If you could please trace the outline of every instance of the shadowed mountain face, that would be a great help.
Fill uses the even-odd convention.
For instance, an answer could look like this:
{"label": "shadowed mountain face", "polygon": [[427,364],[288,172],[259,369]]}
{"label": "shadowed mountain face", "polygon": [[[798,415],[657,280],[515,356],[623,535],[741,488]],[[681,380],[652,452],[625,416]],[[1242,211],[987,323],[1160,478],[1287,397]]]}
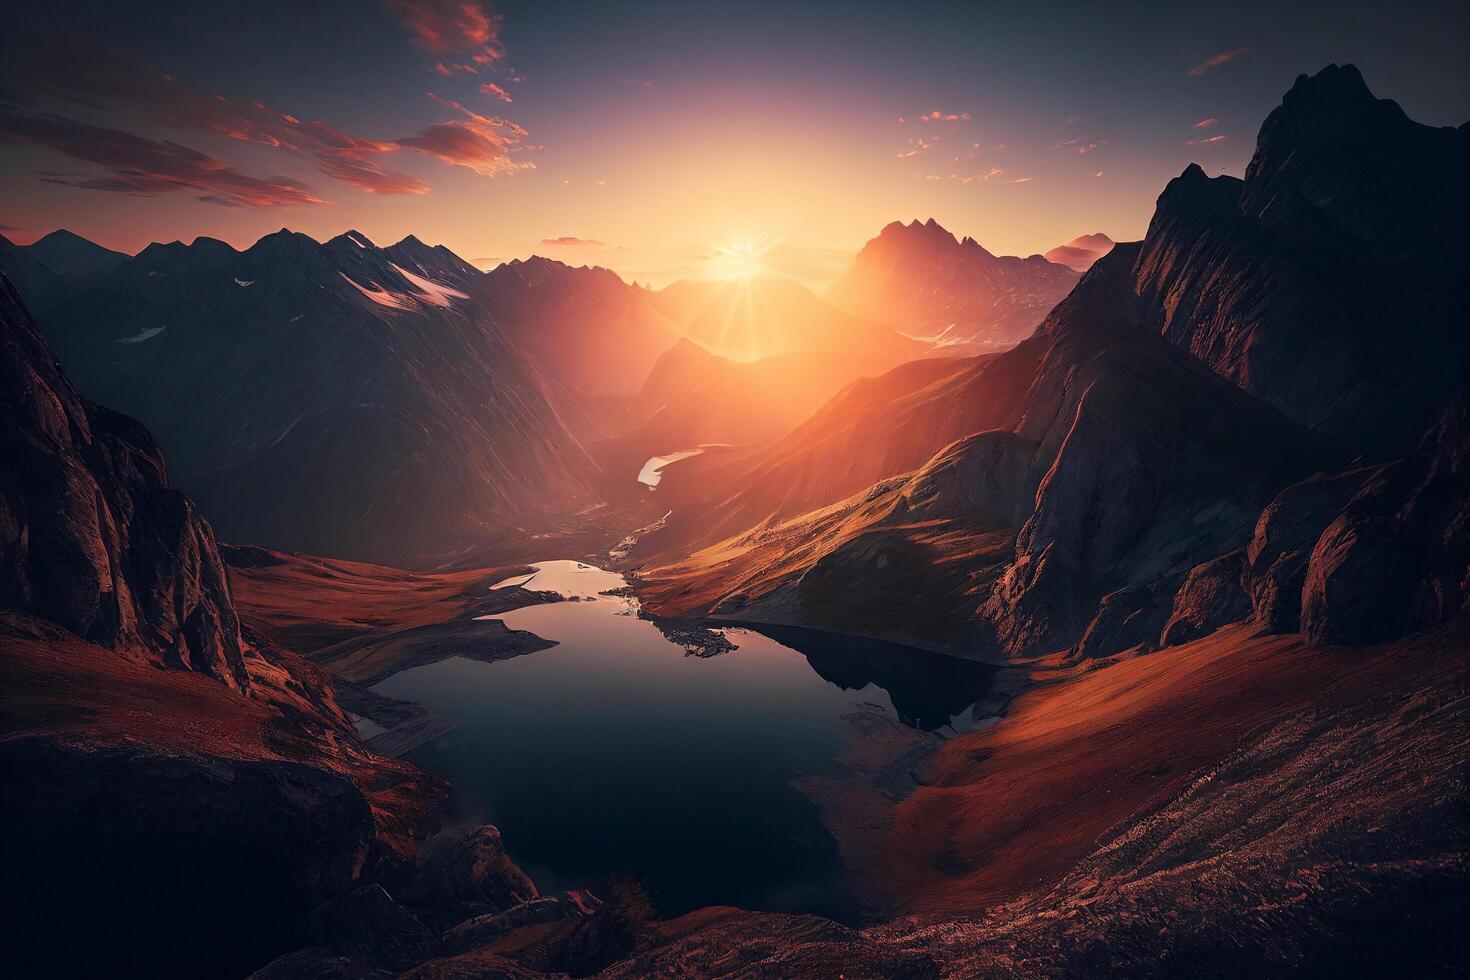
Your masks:
{"label": "shadowed mountain face", "polygon": [[83,392],[141,418],[167,448],[178,480],[227,538],[345,556],[409,562],[446,553],[477,537],[514,527],[547,525],[588,505],[591,464],[562,423],[522,353],[471,294],[481,274],[446,250],[409,239],[382,250],[354,231],[324,243],[282,230],[242,253],[212,239],[151,246],[44,319],[48,337]]}
{"label": "shadowed mountain face", "polygon": [[1077,237],[1065,244],[1054,248],[1045,253],[1044,257],[1050,262],[1067,266],[1079,273],[1085,272],[1094,263],[1109,251],[1116,243],[1106,235],[1101,233],[1095,233]]}
{"label": "shadowed mountain face", "polygon": [[144,428],[131,419],[83,400],[70,384],[8,279],[0,278],[0,445],[5,460],[0,483],[0,608],[20,611],[61,624],[85,639],[136,658],[198,671],[237,689],[247,685],[238,623],[212,531],[183,494],[169,486],[161,453]]}
{"label": "shadowed mountain face", "polygon": [[1426,127],[1409,120],[1395,102],[1374,99],[1355,68],[1333,66],[1310,78],[1302,76],[1264,123],[1245,180],[1208,177],[1195,165],[1169,184],[1160,199],[1134,273],[1146,323],[1252,394],[1345,444],[1380,455],[1412,446],[1458,381],[1470,349],[1464,322],[1470,295],[1470,190],[1463,176],[1470,168],[1470,131]]}
{"label": "shadowed mountain face", "polygon": [[590,267],[574,268],[550,259],[534,257],[503,264],[485,276],[482,295],[486,304],[548,377],[560,384],[587,395],[626,395],[639,390],[660,355],[672,345],[678,335],[672,324],[612,271]]}
{"label": "shadowed mountain face", "polygon": [[16,245],[0,234],[0,270],[10,281],[33,312],[42,312],[69,298],[69,292],[59,276],[49,268],[26,247]]}
{"label": "shadowed mountain face", "polygon": [[931,340],[936,347],[954,347],[953,353],[975,353],[1007,347],[1028,336],[1078,279],[1075,270],[1037,255],[1026,258],[993,255],[970,237],[959,240],[932,219],[925,223],[892,223],[864,246],[849,269],[827,289],[826,298],[835,305],[854,314],[887,323],[906,334]]}
{"label": "shadowed mountain face", "polygon": [[[1449,397],[1466,373],[1464,320],[1453,330],[1446,306],[1464,287],[1444,276],[1463,265],[1462,224],[1444,220],[1404,186],[1436,174],[1451,210],[1462,208],[1465,132],[1420,128],[1367,94],[1355,70],[1332,68],[1298,83],[1266,125],[1246,182],[1207,178],[1194,166],[1167,187],[1145,241],[1117,247],[1097,262],[1033,337],[1006,353],[931,369],[910,365],[852,388],[770,449],[714,467],[671,473],[661,489],[677,512],[642,554],[664,564],[645,573],[651,608],[908,635],[1016,656],[1067,648],[1088,656],[1186,641],[1246,617],[1273,631],[1303,629],[1314,641],[1367,642],[1398,636],[1457,613],[1465,599],[1464,481],[1463,406]],[[1370,157],[1293,150],[1292,140],[1349,139],[1342,121],[1359,115],[1399,143]],[[1329,290],[1368,288],[1323,264],[1329,255],[1367,272],[1377,296],[1334,297]],[[1354,457],[1390,460],[1433,422],[1416,451],[1386,468],[1341,467]],[[1423,225],[1407,235],[1384,217],[1417,200]],[[1341,333],[1319,329],[1323,310],[1336,310]],[[702,516],[680,525],[678,507]]]}

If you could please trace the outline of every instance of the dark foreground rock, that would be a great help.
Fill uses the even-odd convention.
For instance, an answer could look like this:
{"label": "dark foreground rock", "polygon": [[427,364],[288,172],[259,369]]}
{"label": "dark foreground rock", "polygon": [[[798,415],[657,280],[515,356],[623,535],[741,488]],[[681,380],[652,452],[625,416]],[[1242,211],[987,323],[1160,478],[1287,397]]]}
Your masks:
{"label": "dark foreground rock", "polygon": [[307,929],[313,940],[337,953],[381,967],[402,970],[431,956],[438,947],[437,937],[419,919],[392,899],[380,884],[368,884],[344,893],[313,909],[307,919]]}
{"label": "dark foreground rock", "polygon": [[344,778],[299,763],[163,756],[143,748],[76,749],[39,737],[0,742],[0,764],[10,788],[0,808],[7,974],[18,977],[47,975],[193,976],[202,962],[213,962],[219,976],[241,975],[283,948],[307,939],[301,928],[307,908],[349,887],[367,854],[374,824],[366,799]]}
{"label": "dark foreground rock", "polygon": [[438,918],[457,922],[473,916],[502,911],[539,897],[535,883],[508,857],[498,828],[483,824],[463,833],[447,833],[428,843],[420,860],[396,891],[408,905],[436,908]]}

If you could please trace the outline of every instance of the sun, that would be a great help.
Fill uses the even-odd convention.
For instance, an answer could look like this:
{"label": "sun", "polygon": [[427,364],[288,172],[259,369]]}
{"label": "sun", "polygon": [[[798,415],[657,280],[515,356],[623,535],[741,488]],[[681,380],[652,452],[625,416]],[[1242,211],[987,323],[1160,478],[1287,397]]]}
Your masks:
{"label": "sun", "polygon": [[762,253],[750,244],[740,243],[719,248],[710,261],[711,271],[717,278],[731,280],[747,280],[759,275],[763,272]]}

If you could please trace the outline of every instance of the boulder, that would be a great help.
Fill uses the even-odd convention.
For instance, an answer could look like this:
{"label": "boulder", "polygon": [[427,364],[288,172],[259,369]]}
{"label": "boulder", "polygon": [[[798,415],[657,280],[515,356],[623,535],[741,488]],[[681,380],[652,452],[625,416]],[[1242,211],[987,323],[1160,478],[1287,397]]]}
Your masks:
{"label": "boulder", "polygon": [[1317,540],[1371,473],[1371,468],[1355,468],[1333,475],[1316,474],[1285,489],[1263,510],[1246,551],[1246,565],[1242,574],[1242,586],[1249,595],[1257,626],[1266,633],[1290,633],[1299,630],[1301,601],[1308,562]]}
{"label": "boulder", "polygon": [[1171,616],[1160,637],[1159,644],[1164,647],[1181,644],[1205,636],[1223,626],[1250,617],[1252,610],[1251,602],[1240,582],[1245,566],[1244,549],[1238,549],[1222,556],[1195,566],[1189,573],[1175,597]]}
{"label": "boulder", "polygon": [[422,857],[399,890],[401,899],[411,906],[452,911],[462,920],[465,916],[503,911],[538,897],[539,893],[534,883],[507,855],[498,829],[490,825],[482,825],[464,833],[444,833],[428,844]]}

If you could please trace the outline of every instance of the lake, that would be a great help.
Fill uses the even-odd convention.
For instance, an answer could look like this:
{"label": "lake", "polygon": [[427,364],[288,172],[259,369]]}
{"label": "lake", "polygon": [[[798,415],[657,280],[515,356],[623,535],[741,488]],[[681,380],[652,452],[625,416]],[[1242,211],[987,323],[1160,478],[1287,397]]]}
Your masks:
{"label": "lake", "polygon": [[556,647],[492,664],[458,658],[404,671],[375,686],[379,693],[423,704],[458,727],[407,755],[408,760],[449,778],[474,815],[501,828],[511,854],[545,891],[592,885],[616,871],[642,879],[662,913],[669,916],[712,903],[790,912],[813,912],[852,922],[856,915],[831,838],[814,804],[790,784],[801,775],[834,773],[852,732],[844,716],[864,705],[917,728],[945,731],[973,724],[967,710],[988,691],[995,668],[878,641],[786,628],[720,628],[735,648],[713,656],[693,656],[637,614],[637,600],[601,594],[626,584],[622,576],[574,561],[547,561],[533,574],[499,584],[554,591],[577,600],[529,606],[493,617],[558,643]]}

